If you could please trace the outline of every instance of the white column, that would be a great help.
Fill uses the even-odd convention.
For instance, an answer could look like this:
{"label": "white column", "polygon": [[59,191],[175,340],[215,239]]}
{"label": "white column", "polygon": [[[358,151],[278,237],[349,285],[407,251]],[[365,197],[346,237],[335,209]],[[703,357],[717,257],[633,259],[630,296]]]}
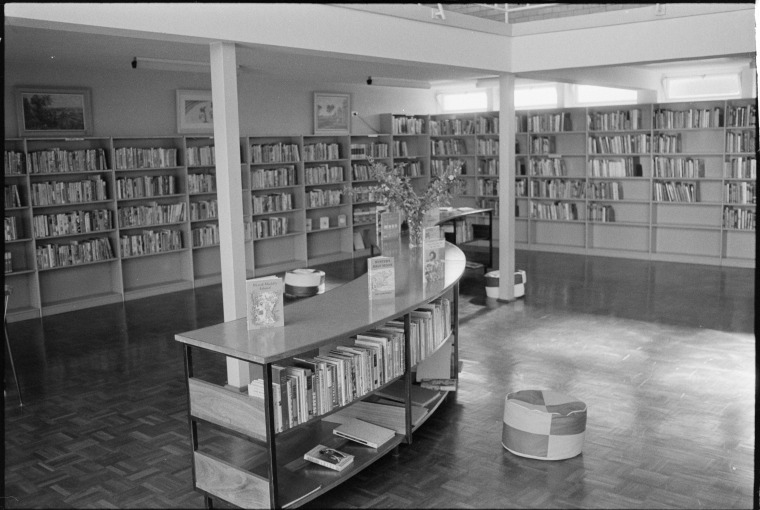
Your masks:
{"label": "white column", "polygon": [[[217,188],[224,322],[246,317],[246,301],[245,286],[246,278],[243,213],[237,81],[237,69],[235,47],[233,43],[214,42],[210,44],[210,54]],[[250,364],[227,357],[227,382],[230,386],[244,388],[250,381]]]}
{"label": "white column", "polygon": [[515,77],[511,74],[501,74],[499,78],[500,107],[499,114],[499,186],[498,190],[499,198],[499,269],[500,273],[499,288],[499,300],[506,301],[514,300],[515,243],[515,138],[516,126],[515,122],[514,89]]}

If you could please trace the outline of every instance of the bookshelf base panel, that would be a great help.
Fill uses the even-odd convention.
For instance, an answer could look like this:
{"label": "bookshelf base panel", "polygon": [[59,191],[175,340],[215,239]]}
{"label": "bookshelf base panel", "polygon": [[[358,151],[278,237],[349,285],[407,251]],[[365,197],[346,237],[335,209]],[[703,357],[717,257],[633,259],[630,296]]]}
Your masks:
{"label": "bookshelf base panel", "polygon": [[225,500],[242,508],[265,508],[270,506],[270,499],[269,482],[251,473],[246,472],[238,468],[204,453],[195,451],[194,457],[196,484],[197,488],[209,494]]}
{"label": "bookshelf base panel", "polygon": [[42,312],[42,316],[46,316],[78,310],[84,309],[92,307],[123,302],[123,297],[121,293],[112,292],[108,293],[93,294],[85,297],[71,298],[43,304]]}
{"label": "bookshelf base panel", "polygon": [[148,284],[141,286],[136,286],[124,291],[124,300],[133,300],[172,292],[176,292],[193,288],[193,281],[189,280],[179,280],[177,281],[169,281],[156,284]]}

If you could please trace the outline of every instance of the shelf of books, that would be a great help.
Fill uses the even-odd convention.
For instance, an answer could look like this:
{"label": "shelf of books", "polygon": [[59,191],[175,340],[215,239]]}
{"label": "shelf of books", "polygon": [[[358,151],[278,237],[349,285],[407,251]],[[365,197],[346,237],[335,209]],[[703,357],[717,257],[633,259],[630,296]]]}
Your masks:
{"label": "shelf of books", "polygon": [[[749,267],[754,267],[755,199],[755,152],[756,108],[752,100],[740,100],[562,109],[557,111],[519,112],[518,117],[516,168],[516,206],[515,237],[518,248]],[[557,229],[557,220],[566,226]]]}
{"label": "shelf of books", "polygon": [[351,220],[354,256],[368,256],[372,253],[371,244],[377,245],[376,237],[375,220],[377,202],[371,188],[379,183],[372,178],[369,168],[368,156],[376,163],[389,170],[394,164],[394,157],[402,151],[406,155],[403,159],[399,158],[397,165],[403,168],[403,174],[412,177],[423,178],[422,166],[418,157],[409,157],[408,143],[394,143],[393,137],[389,134],[351,136],[351,172],[350,177],[352,194],[351,199]]}
{"label": "shelf of books", "polygon": [[[297,507],[341,484],[403,443],[411,444],[415,432],[443,402],[449,391],[456,390],[458,358],[458,282],[465,269],[465,257],[457,247],[446,248],[446,277],[435,290],[424,288],[422,262],[408,259],[421,254],[403,249],[394,260],[397,282],[394,299],[378,303],[369,298],[367,274],[341,287],[340,292],[329,292],[284,306],[284,326],[250,330],[246,318],[176,335],[184,347],[193,452],[193,484],[210,505],[217,499],[242,507]],[[230,356],[259,366],[261,375],[240,392],[226,386],[223,375],[204,371],[202,378],[194,372],[195,359]],[[426,388],[412,380],[426,362],[438,356],[443,360],[446,389]],[[266,342],[250,342],[251,336],[265,338]],[[211,428],[214,432],[214,441],[207,441]],[[352,314],[336,313],[350,307]]]}
{"label": "shelf of books", "polygon": [[212,137],[185,137],[185,159],[187,171],[187,179],[188,211],[193,262],[193,278],[196,286],[216,284],[221,282],[221,262],[219,244],[218,208],[214,142]]}

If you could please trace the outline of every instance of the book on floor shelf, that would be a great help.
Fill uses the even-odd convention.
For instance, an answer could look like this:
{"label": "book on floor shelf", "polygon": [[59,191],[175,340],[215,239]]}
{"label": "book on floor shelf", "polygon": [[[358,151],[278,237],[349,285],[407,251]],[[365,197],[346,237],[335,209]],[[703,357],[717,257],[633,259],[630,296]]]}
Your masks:
{"label": "book on floor shelf", "polygon": [[340,472],[354,462],[354,456],[326,446],[319,444],[304,454],[304,459],[314,463]]}
{"label": "book on floor shelf", "polygon": [[395,436],[395,431],[360,419],[353,418],[348,420],[332,430],[335,435],[339,436],[372,448],[378,448],[387,442]]}

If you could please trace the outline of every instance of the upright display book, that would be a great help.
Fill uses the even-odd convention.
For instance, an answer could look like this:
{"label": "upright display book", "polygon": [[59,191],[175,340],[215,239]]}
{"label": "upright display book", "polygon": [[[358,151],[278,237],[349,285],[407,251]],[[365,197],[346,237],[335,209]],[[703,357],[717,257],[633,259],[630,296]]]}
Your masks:
{"label": "upright display book", "polygon": [[383,247],[383,243],[387,241],[396,240],[400,239],[401,225],[401,216],[400,212],[389,212],[385,206],[378,206],[376,210],[376,229],[378,246],[382,253]]}
{"label": "upright display book", "polygon": [[351,418],[334,429],[333,434],[373,448],[377,448],[384,444],[395,436],[395,431],[384,427],[355,418]]}
{"label": "upright display book", "polygon": [[393,298],[395,295],[395,279],[394,258],[385,256],[375,256],[367,259],[368,265],[368,273],[369,299],[376,299]]}
{"label": "upright display book", "polygon": [[250,279],[246,281],[247,313],[247,325],[249,330],[278,327],[284,327],[283,293],[284,289],[282,278],[273,275],[265,277]]}
{"label": "upright display book", "polygon": [[304,454],[304,459],[317,464],[337,471],[341,471],[353,463],[354,459],[353,455],[342,452],[336,449],[319,444]]}
{"label": "upright display book", "polygon": [[442,238],[439,226],[426,227],[423,232],[424,279],[425,283],[434,282],[444,279],[445,239]]}

